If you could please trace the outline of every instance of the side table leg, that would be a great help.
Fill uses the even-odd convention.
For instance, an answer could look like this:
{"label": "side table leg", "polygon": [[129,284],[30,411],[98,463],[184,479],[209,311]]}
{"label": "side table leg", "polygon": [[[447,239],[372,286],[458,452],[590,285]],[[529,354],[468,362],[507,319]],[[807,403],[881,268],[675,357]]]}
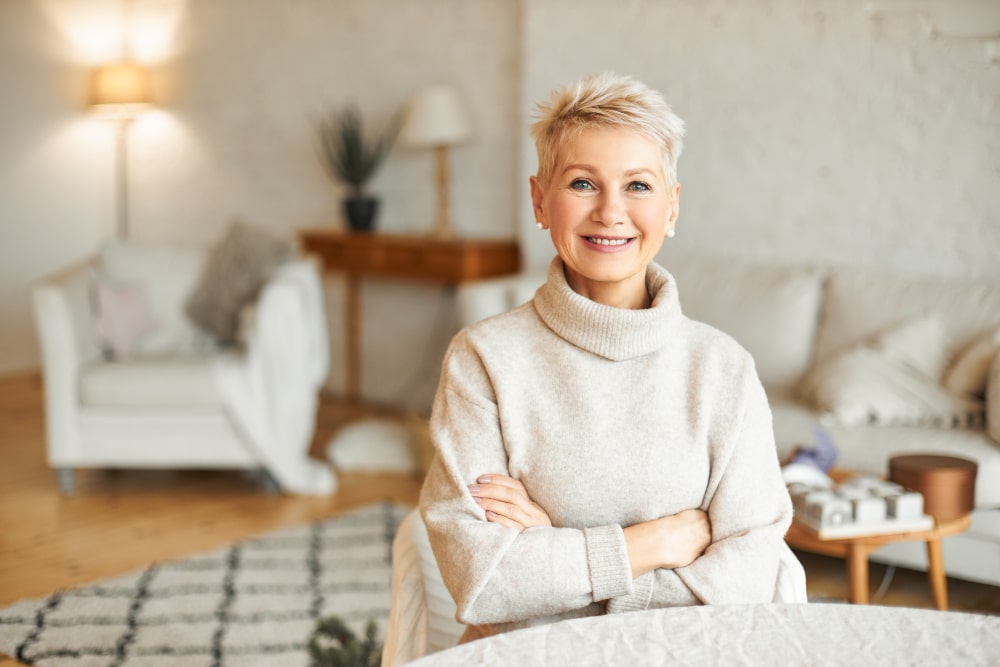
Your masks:
{"label": "side table leg", "polygon": [[868,549],[861,544],[849,544],[847,558],[849,582],[849,599],[852,604],[868,604],[869,598],[868,555]]}
{"label": "side table leg", "polygon": [[947,595],[947,586],[944,569],[942,547],[940,539],[931,539],[926,542],[928,558],[928,574],[935,604],[936,609],[941,610],[947,610],[948,606]]}

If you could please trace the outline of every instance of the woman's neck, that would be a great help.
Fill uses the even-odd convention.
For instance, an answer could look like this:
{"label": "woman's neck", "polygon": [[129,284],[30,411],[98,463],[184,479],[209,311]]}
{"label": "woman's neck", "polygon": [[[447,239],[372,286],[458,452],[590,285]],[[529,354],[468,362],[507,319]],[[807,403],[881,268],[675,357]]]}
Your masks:
{"label": "woman's neck", "polygon": [[651,301],[646,284],[646,269],[623,281],[609,282],[604,282],[588,279],[566,268],[565,273],[566,280],[573,291],[597,303],[616,308],[636,310],[650,308]]}

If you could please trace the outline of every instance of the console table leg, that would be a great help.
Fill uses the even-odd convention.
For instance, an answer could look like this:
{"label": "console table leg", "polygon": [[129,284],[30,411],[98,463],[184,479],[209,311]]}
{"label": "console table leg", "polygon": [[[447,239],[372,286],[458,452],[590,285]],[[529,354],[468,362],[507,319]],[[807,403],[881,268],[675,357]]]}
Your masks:
{"label": "console table leg", "polygon": [[941,610],[947,610],[948,606],[947,597],[947,586],[944,569],[942,547],[940,539],[931,539],[926,542],[928,558],[928,574],[935,604],[936,609]]}
{"label": "console table leg", "polygon": [[355,274],[348,274],[346,280],[346,301],[345,308],[346,330],[346,393],[349,401],[353,403],[360,403],[361,393],[361,329],[360,294],[360,280]]}
{"label": "console table leg", "polygon": [[852,604],[868,604],[869,598],[868,555],[868,549],[861,544],[849,544],[847,558],[849,582],[849,599]]}

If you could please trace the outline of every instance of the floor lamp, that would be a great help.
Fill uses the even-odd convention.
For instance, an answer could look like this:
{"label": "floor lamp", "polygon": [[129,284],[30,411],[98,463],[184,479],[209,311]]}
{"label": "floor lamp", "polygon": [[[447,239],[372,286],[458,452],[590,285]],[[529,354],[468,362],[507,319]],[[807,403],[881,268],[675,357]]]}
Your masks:
{"label": "floor lamp", "polygon": [[139,112],[151,105],[149,74],[146,69],[131,60],[99,66],[92,74],[90,85],[90,106],[116,123],[116,239],[125,240],[129,235],[128,137],[129,125]]}
{"label": "floor lamp", "polygon": [[419,93],[412,101],[401,131],[401,140],[408,148],[431,148],[435,149],[437,196],[437,216],[433,233],[440,238],[453,238],[455,234],[451,226],[449,210],[449,189],[448,148],[469,140],[472,134],[471,122],[458,92],[451,87],[439,85],[427,88]]}

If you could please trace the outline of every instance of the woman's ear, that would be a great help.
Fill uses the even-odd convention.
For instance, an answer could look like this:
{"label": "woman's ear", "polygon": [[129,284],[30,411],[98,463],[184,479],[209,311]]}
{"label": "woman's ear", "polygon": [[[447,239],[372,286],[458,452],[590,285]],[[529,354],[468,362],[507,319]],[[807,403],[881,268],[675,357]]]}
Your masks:
{"label": "woman's ear", "polygon": [[534,215],[537,222],[547,226],[547,222],[544,207],[544,193],[540,183],[536,176],[531,176],[529,179]]}
{"label": "woman's ear", "polygon": [[672,229],[679,215],[680,205],[680,197],[681,185],[677,183],[673,186],[671,210],[668,219],[668,228]]}

